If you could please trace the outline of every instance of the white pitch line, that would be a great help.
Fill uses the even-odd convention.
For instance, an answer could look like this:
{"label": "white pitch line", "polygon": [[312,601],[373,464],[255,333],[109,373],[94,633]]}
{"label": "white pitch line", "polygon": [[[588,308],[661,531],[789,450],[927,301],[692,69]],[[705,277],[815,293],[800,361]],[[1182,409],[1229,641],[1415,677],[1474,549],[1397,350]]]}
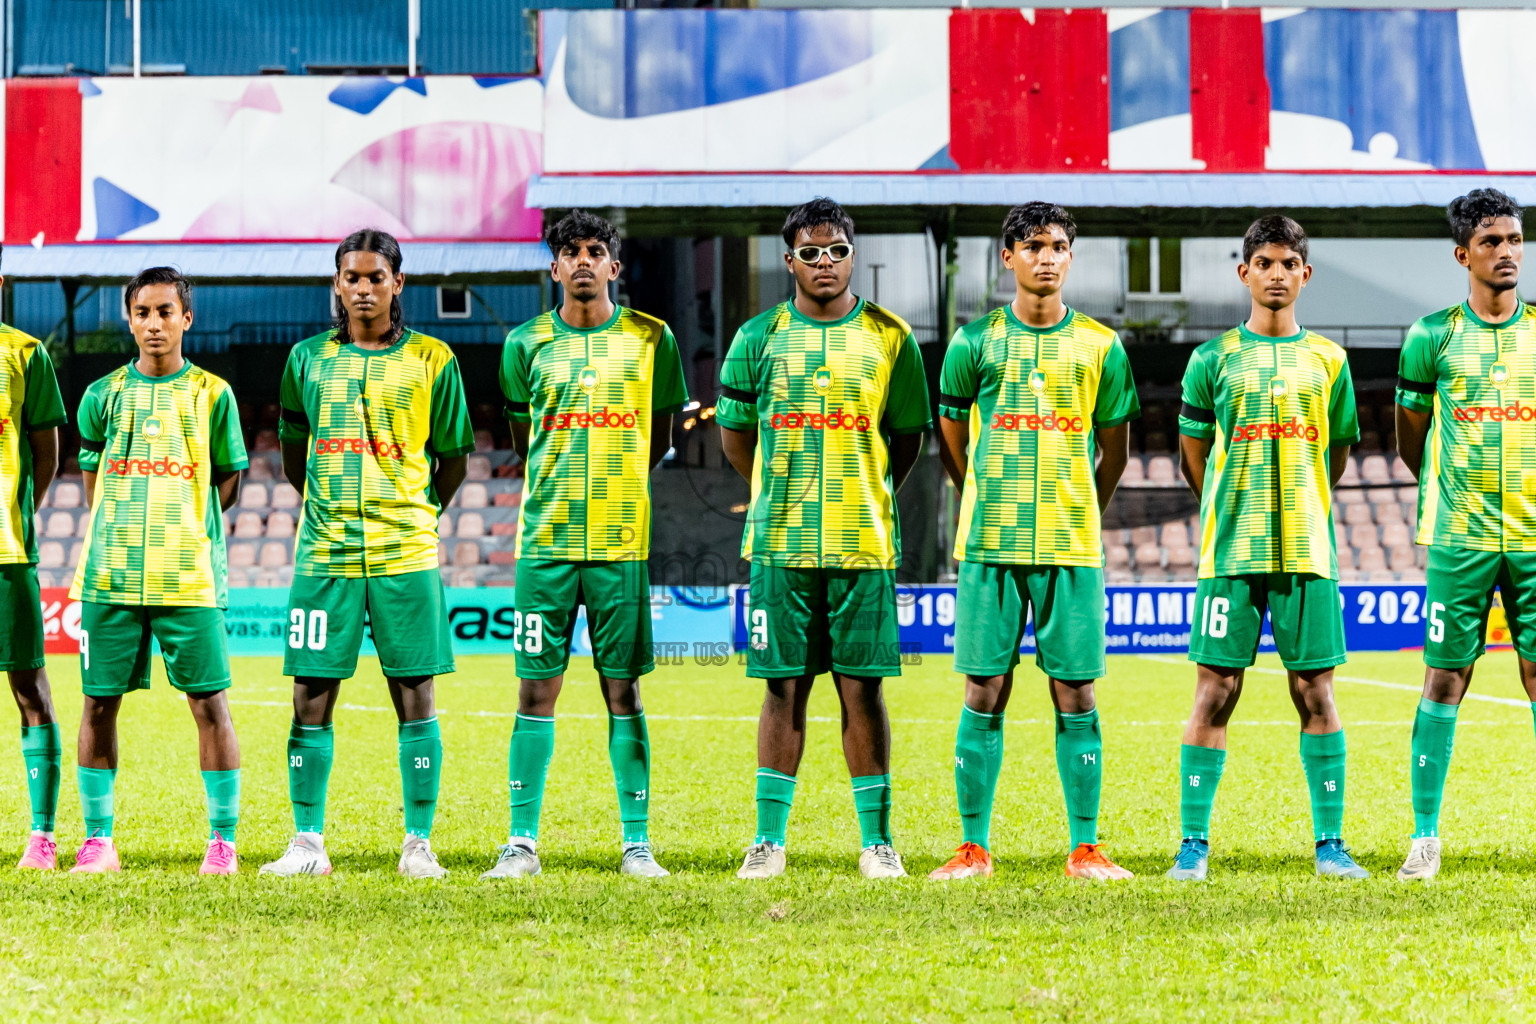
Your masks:
{"label": "white pitch line", "polygon": [[[675,722],[757,723],[757,716],[646,714],[648,721]],[[1182,728],[1186,723],[1182,721],[1134,720],[1109,720],[1108,727],[1155,728]],[[457,711],[438,708],[437,714],[465,717],[506,719],[515,717],[515,713],[483,710]],[[1349,727],[1410,727],[1414,721],[1406,719],[1351,721]],[[1266,726],[1296,728],[1295,720],[1252,720],[1229,723],[1245,728]],[[229,700],[230,705],[291,709],[291,702],[244,700]],[[1005,725],[1012,727],[1053,725],[1054,719],[1032,718],[1006,718]],[[937,719],[911,719],[893,718],[892,725],[930,725],[953,726],[953,721]],[[371,713],[394,713],[393,708],[350,704],[339,704],[341,710]],[[606,720],[606,713],[557,713],[557,719],[591,720]],[[810,716],[806,721],[819,724],[837,724],[840,719],[826,716]],[[1457,726],[1478,725],[1506,725],[1510,723],[1462,722]]]}
{"label": "white pitch line", "polygon": [[[1418,694],[1422,694],[1422,687],[1361,677],[1341,675],[1336,674],[1334,678],[1338,681],[1366,685]],[[1526,709],[1531,708],[1531,702],[1472,692],[1464,694],[1463,700],[1472,700]],[[1194,664],[1184,659],[1179,659],[1162,655],[1140,654],[1138,658],[1170,664]],[[1285,670],[1255,665],[1246,670],[1269,675],[1284,676],[1288,674]]]}

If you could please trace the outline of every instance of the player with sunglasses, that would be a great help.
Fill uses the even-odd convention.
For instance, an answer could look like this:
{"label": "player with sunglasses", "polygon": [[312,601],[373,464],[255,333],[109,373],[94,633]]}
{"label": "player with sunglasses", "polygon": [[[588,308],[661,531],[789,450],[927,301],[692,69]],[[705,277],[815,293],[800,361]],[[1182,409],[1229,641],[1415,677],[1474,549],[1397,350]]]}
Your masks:
{"label": "player with sunglasses", "polygon": [[858,866],[866,879],[905,875],[890,832],[889,722],[882,694],[882,678],[900,675],[894,575],[901,554],[894,494],[915,463],[931,421],[922,359],[907,323],[853,294],[853,221],[837,203],[820,197],[791,211],[783,229],[786,267],[795,279],[795,297],[750,320],[737,334],[723,364],[718,415],[726,457],[753,486],[742,556],[751,561],[747,676],[766,680],[767,692],[758,729],[757,832],[737,876],[761,880],[784,872],[786,826],[805,740],[807,702],[816,675],[831,671],[842,707],[842,740],[863,842]]}

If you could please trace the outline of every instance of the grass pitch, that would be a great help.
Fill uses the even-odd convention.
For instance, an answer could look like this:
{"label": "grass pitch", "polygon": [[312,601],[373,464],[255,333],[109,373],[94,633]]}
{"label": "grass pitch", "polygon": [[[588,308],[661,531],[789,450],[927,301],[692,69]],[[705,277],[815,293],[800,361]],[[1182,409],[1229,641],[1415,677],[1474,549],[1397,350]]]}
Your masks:
{"label": "grass pitch", "polygon": [[[196,878],[206,826],[191,717],[157,671],[157,689],[124,702],[116,833],[125,873],[109,878],[23,875],[0,867],[0,1011],[32,1020],[153,1019],[327,1020],[576,1019],[1414,1020],[1529,1019],[1536,1015],[1534,811],[1526,782],[1536,764],[1532,720],[1508,653],[1492,654],[1478,672],[1478,698],[1464,704],[1442,822],[1447,861],[1438,884],[1408,888],[1393,878],[1411,834],[1407,746],[1422,668],[1416,654],[1355,655],[1337,689],[1349,739],[1347,839],[1376,877],[1365,883],[1322,883],[1311,875],[1309,814],[1294,717],[1274,658],[1262,659],[1237,714],[1213,826],[1212,882],[1196,887],[1162,879],[1178,841],[1178,739],[1193,687],[1193,668],[1178,658],[1115,658],[1098,690],[1107,750],[1101,837],[1111,855],[1139,875],[1129,884],[1086,886],[1061,877],[1067,839],[1045,683],[1032,667],[1023,670],[1009,714],[993,836],[995,878],[940,887],[922,877],[959,842],[951,763],[961,686],[947,659],[930,659],[888,688],[894,735],[895,833],[912,879],[872,885],[857,876],[858,831],[837,737],[835,693],[822,682],[790,827],[790,873],[771,883],[739,883],[732,875],[753,828],[754,734],[760,691],[737,668],[663,667],[643,687],[653,743],[652,841],[674,877],[652,885],[618,877],[618,827],[603,712],[589,661],[575,664],[562,701],[540,845],[545,875],[524,885],[477,882],[506,833],[506,750],[516,692],[511,658],[465,658],[439,689],[446,760],[434,844],[452,875],[442,883],[405,882],[393,873],[402,830],[393,714],[375,663],[343,688],[326,833],[336,876],[286,882],[256,877],[255,868],[280,852],[291,830],[286,790],[287,687],[275,659],[236,659],[233,698],[245,761],[238,879]],[[66,865],[82,833],[72,759],[79,704],[76,662],[60,657],[50,664],[67,747],[59,832]],[[0,818],[19,851],[27,815],[15,740],[0,748]]]}

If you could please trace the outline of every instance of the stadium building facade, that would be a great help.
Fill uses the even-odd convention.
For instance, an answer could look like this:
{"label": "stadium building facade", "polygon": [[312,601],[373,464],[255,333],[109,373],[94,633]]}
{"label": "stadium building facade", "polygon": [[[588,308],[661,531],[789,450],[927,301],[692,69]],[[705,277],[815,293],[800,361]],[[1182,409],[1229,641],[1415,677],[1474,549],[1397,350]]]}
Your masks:
{"label": "stadium building facade", "polygon": [[[721,358],[737,325],[789,293],[777,232],[785,207],[822,193],[847,205],[860,227],[855,289],[910,320],[933,378],[950,332],[1010,295],[995,236],[1008,205],[1040,197],[1064,203],[1080,223],[1068,302],[1122,332],[1147,412],[1134,428],[1133,460],[1105,533],[1110,583],[1175,583],[1193,578],[1194,508],[1176,477],[1177,383],[1191,346],[1235,323],[1248,303],[1234,273],[1240,232],[1258,211],[1288,210],[1313,234],[1316,275],[1300,305],[1305,323],[1346,346],[1358,386],[1363,438],[1335,507],[1345,579],[1412,584],[1425,563],[1409,540],[1416,511],[1411,476],[1392,454],[1391,389],[1401,334],[1417,316],[1463,296],[1441,210],[1449,198],[1485,183],[1535,201],[1536,150],[1501,125],[1529,123],[1536,101],[1524,57],[1536,39],[1536,13],[1498,7],[1459,10],[1223,7],[711,10],[543,10],[487,0],[404,1],[394,22],[282,0],[261,6],[167,0],[135,5],[9,0],[5,8],[3,319],[49,340],[69,401],[128,350],[120,284],[145,264],[176,263],[200,281],[190,352],[235,385],[254,462],[231,524],[234,581],[282,587],[290,575],[296,494],[281,480],[275,445],[277,376],[286,347],[330,322],[330,246],[354,227],[376,224],[406,242],[407,321],[453,345],[463,365],[480,446],[462,496],[443,516],[443,569],[456,586],[509,583],[520,482],[495,392],[495,364],[504,332],[552,303],[541,227],[578,205],[606,213],[626,235],[620,297],[674,325],[700,408],[679,417],[679,444],[657,489],[655,580],[706,586],[745,579],[736,554],[745,491],[723,463],[709,418]],[[945,579],[953,498],[934,459],[924,459],[901,498],[908,578]],[[67,575],[81,519],[78,484],[66,475],[41,513],[45,574]],[[147,160],[132,141],[145,119],[172,121],[180,130]]]}

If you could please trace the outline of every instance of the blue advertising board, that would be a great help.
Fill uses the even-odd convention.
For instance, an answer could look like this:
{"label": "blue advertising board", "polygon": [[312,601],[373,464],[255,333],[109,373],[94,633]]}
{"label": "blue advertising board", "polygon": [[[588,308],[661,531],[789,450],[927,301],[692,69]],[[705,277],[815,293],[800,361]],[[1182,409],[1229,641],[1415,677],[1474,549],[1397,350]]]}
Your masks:
{"label": "blue advertising board", "polygon": [[[701,590],[671,587],[651,587],[653,635],[659,657],[695,656],[699,645],[707,645],[712,654],[716,646],[728,653],[730,632],[729,595],[724,588]],[[452,644],[457,655],[515,653],[520,623],[514,608],[514,591],[510,588],[447,588]],[[289,631],[286,589],[231,589],[226,620],[231,655],[282,655]],[[578,616],[572,640],[572,654],[591,655],[591,646],[584,609]],[[376,655],[369,630],[365,630],[362,654]]]}
{"label": "blue advertising board", "polygon": [[[1187,653],[1192,628],[1199,624],[1194,584],[1162,584],[1106,587],[1106,648],[1109,653]],[[1423,647],[1426,614],[1424,584],[1380,584],[1341,585],[1341,599],[1347,646],[1351,651],[1384,651]],[[953,654],[957,591],[954,585],[898,585],[897,614],[903,651],[920,654]],[[749,643],[750,599],[745,586],[733,590],[734,645],[743,651]],[[1267,615],[1261,632],[1260,651],[1272,652],[1276,649]],[[1029,656],[1036,652],[1032,622],[1027,628],[1020,651]]]}
{"label": "blue advertising board", "polygon": [[[724,664],[748,646],[749,595],[746,587],[706,588],[651,587],[650,600],[657,663],[679,663],[685,659]],[[1110,586],[1106,593],[1106,646],[1109,653],[1186,653],[1192,627],[1198,624],[1194,585]],[[1346,639],[1350,651],[1383,651],[1422,647],[1428,614],[1423,584],[1361,584],[1340,587]],[[520,625],[511,588],[448,588],[447,596],[454,649],[460,655],[515,653]],[[290,636],[286,589],[232,589],[226,619],[231,655],[281,655]],[[899,585],[897,611],[903,655],[950,654],[954,648],[956,589],[953,585]],[[78,651],[79,605],[50,590],[43,599],[51,652]],[[590,656],[591,648],[584,612],[577,617],[571,653]],[[1036,651],[1032,626],[1027,630],[1020,650],[1028,656]],[[1275,650],[1267,620],[1261,635],[1260,651]],[[366,629],[363,654],[376,654]]]}

